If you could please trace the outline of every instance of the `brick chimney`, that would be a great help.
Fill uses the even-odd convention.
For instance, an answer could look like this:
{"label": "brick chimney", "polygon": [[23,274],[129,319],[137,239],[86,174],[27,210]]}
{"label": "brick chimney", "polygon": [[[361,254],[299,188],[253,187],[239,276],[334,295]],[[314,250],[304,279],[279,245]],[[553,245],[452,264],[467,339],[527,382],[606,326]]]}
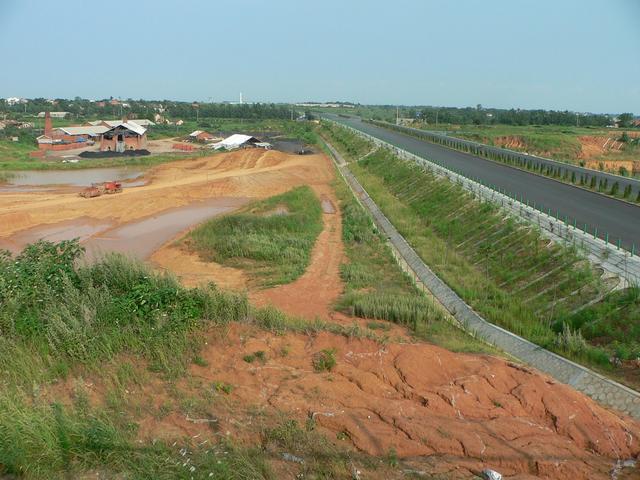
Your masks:
{"label": "brick chimney", "polygon": [[51,117],[49,111],[48,111],[46,112],[45,113],[45,120],[44,131],[44,135],[50,136],[53,130]]}
{"label": "brick chimney", "polygon": [[127,115],[124,115],[122,119],[123,124],[124,123],[127,123],[128,121]]}

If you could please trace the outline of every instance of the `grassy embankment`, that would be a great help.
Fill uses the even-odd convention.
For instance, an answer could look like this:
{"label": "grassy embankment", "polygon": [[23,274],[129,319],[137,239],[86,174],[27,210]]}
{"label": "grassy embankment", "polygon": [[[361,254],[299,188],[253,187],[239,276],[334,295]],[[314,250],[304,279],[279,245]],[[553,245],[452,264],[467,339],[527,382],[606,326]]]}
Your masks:
{"label": "grassy embankment", "polygon": [[367,325],[372,329],[384,329],[386,324],[376,321],[382,319],[409,327],[417,337],[456,352],[497,353],[494,349],[464,332],[450,323],[441,307],[434,304],[434,300],[418,290],[409,276],[403,272],[397,264],[384,238],[379,234],[365,210],[356,200],[343,179],[339,177],[335,184],[336,193],[339,199],[342,216],[343,240],[347,261],[341,267],[341,275],[346,290],[336,304],[336,309],[342,312],[371,320]]}
{"label": "grassy embankment", "polygon": [[[616,374],[627,374],[610,365],[610,357],[615,356],[625,361],[640,356],[638,337],[637,300],[625,304],[627,318],[636,320],[632,325],[590,313],[597,306],[587,310],[580,309],[593,300],[609,313],[620,302],[615,295],[604,296],[606,288],[587,262],[574,251],[559,245],[549,245],[534,229],[506,217],[493,205],[480,203],[460,187],[446,180],[441,180],[422,170],[415,165],[398,159],[385,150],[379,150],[350,165],[352,170],[385,213],[431,268],[467,302],[487,319],[539,344],[585,364]],[[353,151],[352,141],[363,142],[344,129],[324,125],[324,132],[349,159],[359,158]],[[638,379],[628,374],[625,380],[634,384]]]}
{"label": "grassy embankment", "polygon": [[[374,463],[353,453],[348,454],[313,431],[288,420],[262,427],[257,434],[261,448],[244,447],[213,431],[207,442],[187,436],[176,442],[138,440],[139,421],[150,417],[158,421],[170,415],[215,418],[212,410],[235,386],[200,384],[186,372],[190,363],[203,364],[198,352],[205,341],[203,333],[238,321],[280,334],[289,330],[311,334],[322,329],[345,335],[367,335],[348,327],[292,319],[273,309],[252,309],[243,295],[218,291],[213,285],[192,289],[183,288],[174,278],[153,273],[146,267],[116,255],[88,265],[78,262],[83,252],[76,242],[40,243],[28,246],[18,257],[0,256],[0,363],[0,474],[15,474],[27,478],[82,478],[99,474],[108,478],[215,478],[220,479],[277,478],[269,466],[269,459],[281,460],[283,451],[306,458],[299,470],[312,478],[346,478],[353,461]],[[149,401],[147,387],[163,402]],[[177,385],[191,386],[186,391]]]}
{"label": "grassy embankment", "polygon": [[319,200],[309,187],[302,186],[280,195],[256,202],[237,213],[213,219],[199,226],[189,234],[185,241],[189,248],[197,252],[204,261],[211,261],[247,271],[258,286],[266,287],[289,283],[293,281],[303,274],[310,261],[311,251],[317,237],[322,230],[322,212]]}

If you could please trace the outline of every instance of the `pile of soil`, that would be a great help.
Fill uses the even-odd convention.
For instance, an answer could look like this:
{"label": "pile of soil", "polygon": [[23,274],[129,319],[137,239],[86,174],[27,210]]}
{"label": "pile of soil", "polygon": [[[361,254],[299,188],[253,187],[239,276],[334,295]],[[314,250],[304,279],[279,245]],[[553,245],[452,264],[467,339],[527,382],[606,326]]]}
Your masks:
{"label": "pile of soil", "polygon": [[84,151],[77,156],[84,158],[92,159],[101,158],[109,158],[132,157],[145,156],[150,155],[150,151],[143,149],[137,150],[127,150],[123,152],[103,151]]}

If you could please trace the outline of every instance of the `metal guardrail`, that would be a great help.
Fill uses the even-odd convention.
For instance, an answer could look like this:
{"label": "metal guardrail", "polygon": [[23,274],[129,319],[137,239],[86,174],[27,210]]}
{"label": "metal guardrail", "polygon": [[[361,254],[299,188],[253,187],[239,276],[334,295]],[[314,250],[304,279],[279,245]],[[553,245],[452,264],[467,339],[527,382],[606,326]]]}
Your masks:
{"label": "metal guardrail", "polygon": [[625,250],[619,243],[615,244],[610,243],[607,236],[600,238],[597,231],[590,233],[585,230],[580,229],[576,223],[572,223],[566,218],[560,218],[551,211],[545,212],[537,210],[534,205],[529,204],[490,186],[480,183],[442,165],[409,152],[352,127],[332,120],[328,120],[368,140],[378,146],[390,149],[401,158],[414,162],[429,170],[436,175],[446,177],[458,183],[464,188],[485,200],[493,203],[503,208],[511,214],[538,226],[542,234],[552,240],[573,245],[582,250],[591,262],[599,265],[606,271],[623,279],[622,287],[631,284],[640,285],[640,258],[635,250],[635,246],[629,251]]}
{"label": "metal guardrail", "polygon": [[394,249],[401,257],[405,266],[411,270],[413,276],[419,280],[449,312],[457,321],[462,328],[518,359],[540,370],[586,394],[603,405],[620,410],[636,418],[640,418],[640,393],[607,378],[543,348],[485,320],[468,305],[443,281],[428,267],[382,212],[355,177],[344,162],[340,161],[340,155],[331,145],[327,144],[338,165],[339,170],[361,203],[371,215],[377,228],[388,238]]}

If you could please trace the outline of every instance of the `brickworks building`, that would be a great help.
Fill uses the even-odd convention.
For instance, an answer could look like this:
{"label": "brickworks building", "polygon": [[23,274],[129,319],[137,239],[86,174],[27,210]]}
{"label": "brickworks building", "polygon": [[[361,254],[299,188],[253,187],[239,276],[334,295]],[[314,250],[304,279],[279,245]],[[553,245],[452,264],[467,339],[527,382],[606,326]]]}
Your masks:
{"label": "brickworks building", "polygon": [[127,150],[138,150],[146,148],[147,144],[147,129],[135,123],[124,121],[102,133],[100,148],[101,151],[112,151],[121,153]]}

